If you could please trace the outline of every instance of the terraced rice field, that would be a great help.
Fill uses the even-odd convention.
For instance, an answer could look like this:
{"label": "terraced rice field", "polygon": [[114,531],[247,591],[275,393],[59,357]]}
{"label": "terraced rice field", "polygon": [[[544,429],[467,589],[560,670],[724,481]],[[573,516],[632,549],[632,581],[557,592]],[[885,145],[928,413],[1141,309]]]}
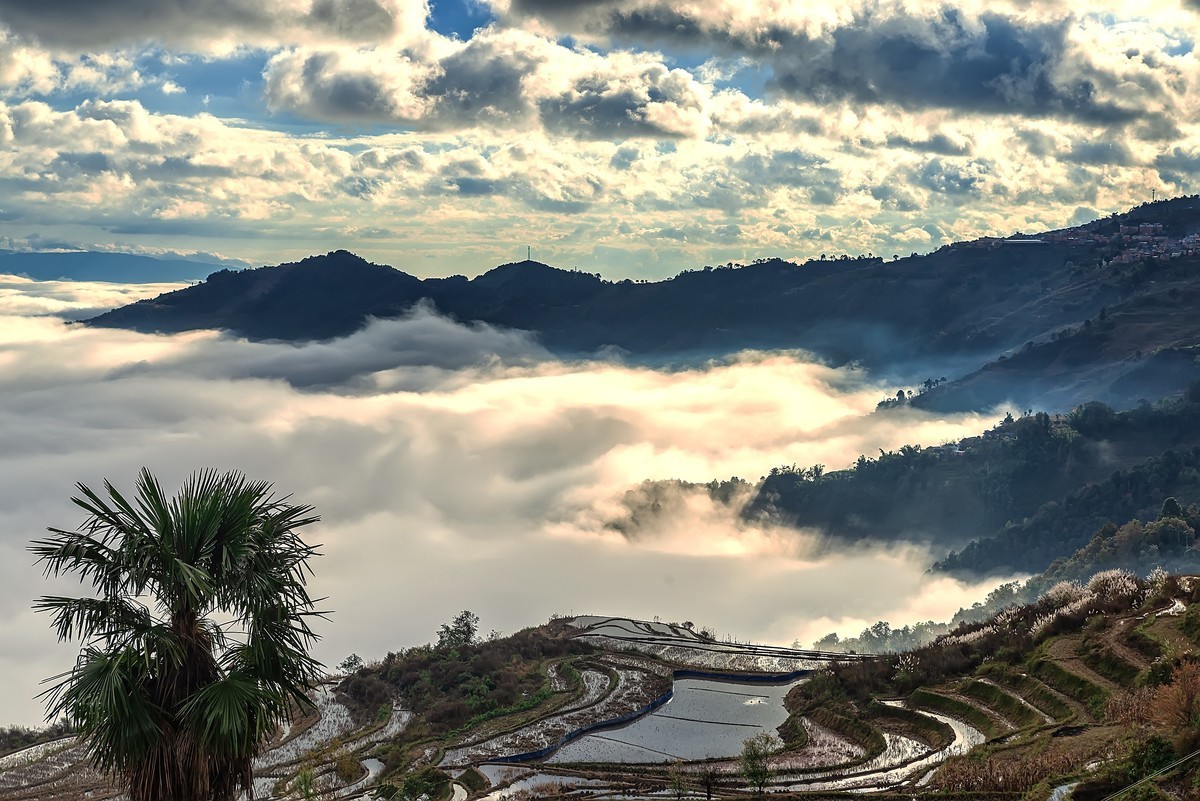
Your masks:
{"label": "terraced rice field", "polygon": [[[791,649],[715,642],[682,626],[609,618],[574,618],[574,636],[605,648],[605,652],[556,658],[544,663],[545,685],[555,696],[542,707],[484,722],[463,738],[413,740],[404,752],[409,770],[437,765],[452,776],[440,801],[492,801],[544,797],[562,792],[580,800],[623,798],[654,799],[671,795],[671,781],[683,780],[696,798],[705,782],[721,796],[746,792],[736,759],[748,737],[785,728],[795,745],[771,758],[771,791],[798,794],[901,792],[907,796],[942,788],[955,767],[978,762],[958,759],[976,748],[999,760],[1017,759],[1024,749],[1061,754],[1059,776],[1069,776],[1110,752],[1121,731],[1101,722],[1104,702],[1149,668],[1162,648],[1180,650],[1179,604],[1169,604],[1155,618],[1130,616],[1041,640],[1018,660],[992,660],[914,691],[906,699],[881,702],[905,711],[889,712],[875,699],[830,709],[791,706],[807,716],[790,719],[784,698],[815,669],[838,656]],[[255,795],[263,800],[296,798],[291,783],[304,763],[317,766],[317,786],[326,801],[361,799],[381,780],[400,784],[404,772],[384,775],[394,755],[376,749],[402,739],[414,718],[398,701],[385,722],[359,726],[331,684],[314,693],[315,712],[280,731],[256,762]],[[121,801],[106,779],[87,768],[83,748],[68,738],[0,758],[0,801]],[[361,770],[342,782],[331,767],[341,755],[353,755]]]}
{"label": "terraced rice field", "polygon": [[609,654],[597,660],[595,666],[579,670],[584,687],[582,695],[566,709],[523,726],[480,741],[448,749],[440,763],[442,767],[458,767],[535,751],[559,742],[571,732],[602,721],[615,719],[633,712],[649,703],[661,693],[660,686],[666,683],[670,675],[670,668],[635,655]]}
{"label": "terraced rice field", "polygon": [[662,763],[677,760],[700,760],[735,756],[740,752],[745,739],[762,732],[772,732],[789,717],[782,701],[792,685],[737,684],[730,682],[688,678],[675,681],[671,700],[639,720],[620,728],[589,734],[564,746],[548,759],[547,763]]}
{"label": "terraced rice field", "polygon": [[[254,795],[259,799],[273,799],[276,786],[293,778],[300,764],[337,742],[336,753],[362,754],[377,744],[392,741],[411,722],[411,714],[395,703],[385,724],[357,728],[348,709],[339,701],[330,685],[323,685],[314,694],[315,713],[304,721],[288,727],[255,761]],[[72,737],[26,749],[0,758],[0,801],[120,801],[124,798],[105,777],[89,767],[85,749]],[[359,758],[363,774],[348,784],[341,783],[331,770],[318,771],[317,784],[325,801],[344,801],[365,797],[365,792],[384,770],[384,762],[364,756]],[[317,755],[318,769],[322,757]]]}
{"label": "terraced rice field", "polygon": [[748,672],[781,673],[817,669],[835,659],[852,659],[857,657],[842,654],[836,655],[820,652],[769,646],[720,642],[703,637],[692,629],[670,624],[591,616],[579,616],[569,622],[580,631],[575,637],[607,650],[635,649],[681,665],[688,665],[702,670]]}
{"label": "terraced rice field", "polygon": [[836,791],[875,791],[889,789],[905,784],[915,784],[926,778],[934,767],[952,756],[963,754],[985,741],[984,735],[970,725],[951,717],[934,713],[923,713],[934,719],[949,725],[955,735],[953,741],[945,748],[935,751],[910,738],[884,732],[885,747],[882,753],[865,763],[839,770],[810,773],[802,777],[780,776],[776,783],[792,791],[817,792]]}

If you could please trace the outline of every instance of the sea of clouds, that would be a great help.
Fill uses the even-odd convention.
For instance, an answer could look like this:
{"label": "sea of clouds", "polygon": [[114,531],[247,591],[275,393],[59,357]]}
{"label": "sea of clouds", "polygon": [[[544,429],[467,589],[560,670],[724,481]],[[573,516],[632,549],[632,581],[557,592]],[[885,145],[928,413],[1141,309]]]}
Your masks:
{"label": "sea of clouds", "polygon": [[421,307],[402,319],[375,321],[350,338],[310,344],[255,343],[208,331],[166,337],[91,328],[70,321],[171,287],[33,281],[0,276],[0,627],[6,642],[0,653],[0,724],[40,722],[39,680],[69,668],[75,648],[56,643],[46,618],[30,611],[34,597],[79,586],[44,580],[25,547],[48,526],[74,527],[82,516],[69,502],[75,483],[129,487],[143,465],[173,490],[193,469],[239,469],[316,508],[324,519],[308,535],[323,545],[311,589],[335,613],[320,628],[319,658],[332,665],[353,651],[369,658],[434,639],[438,626],[464,608],[479,613],[482,629],[507,632],[543,622],[553,614],[604,614],[694,622],[740,640],[805,644],[832,630],[851,634],[881,618],[897,624],[948,616],[990,589],[924,574],[932,555],[918,543],[830,550],[817,533],[747,523],[703,493],[690,493],[648,530],[622,534],[610,527],[625,492],[649,478],[702,482],[734,475],[755,481],[774,465],[822,463],[835,470],[866,454],[908,443],[936,444],[979,432],[993,416],[872,415],[877,400],[895,391],[858,370],[823,367],[800,353],[747,353],[711,363],[669,369],[630,365],[608,359],[562,361],[526,333],[457,324]]}

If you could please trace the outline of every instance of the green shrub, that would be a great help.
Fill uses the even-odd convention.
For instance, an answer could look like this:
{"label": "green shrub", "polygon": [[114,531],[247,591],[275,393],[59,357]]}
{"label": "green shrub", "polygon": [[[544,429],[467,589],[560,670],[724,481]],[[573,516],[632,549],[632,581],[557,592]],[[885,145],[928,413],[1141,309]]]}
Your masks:
{"label": "green shrub", "polygon": [[1125,638],[1125,644],[1151,662],[1161,656],[1163,652],[1162,644],[1151,636],[1140,627],[1129,630]]}
{"label": "green shrub", "polygon": [[1131,783],[1148,776],[1166,767],[1176,759],[1176,753],[1170,741],[1163,737],[1154,735],[1139,743],[1132,749],[1128,757],[1116,767],[1122,773],[1121,778]]}
{"label": "green shrub", "polygon": [[469,768],[458,777],[458,781],[462,784],[472,793],[480,792],[488,788],[490,784],[486,777],[481,774],[476,768]]}
{"label": "green shrub", "polygon": [[1075,713],[1073,708],[1035,679],[1027,675],[1020,674],[1010,670],[996,668],[980,672],[984,675],[1018,694],[1033,706],[1060,722],[1070,719]]}
{"label": "green shrub", "polygon": [[582,686],[582,678],[576,668],[568,662],[560,662],[558,668],[559,674],[564,678],[569,689],[574,690]]}
{"label": "green shrub", "polygon": [[1080,650],[1080,659],[1097,673],[1122,686],[1132,686],[1141,672],[1139,667],[1130,663],[1109,648],[1100,641],[1085,639]]}
{"label": "green shrub", "polygon": [[1101,716],[1108,694],[1106,690],[1088,679],[1065,669],[1053,661],[1042,659],[1034,662],[1031,666],[1031,672],[1050,687],[1084,705],[1097,717]]}
{"label": "green shrub", "polygon": [[44,729],[40,729],[18,726],[0,727],[0,756],[15,751],[72,734],[75,729],[64,719]]}
{"label": "green shrub", "polygon": [[314,769],[312,765],[307,764],[299,769],[294,784],[295,789],[302,801],[315,801],[317,794]]}
{"label": "green shrub", "polygon": [[939,713],[962,720],[969,723],[989,738],[993,738],[1003,733],[1003,729],[979,708],[958,699],[923,689],[918,689],[909,696],[908,702],[911,707]]}
{"label": "green shrub", "polygon": [[335,773],[340,781],[344,784],[349,784],[356,780],[363,773],[363,768],[360,762],[351,754],[347,753],[340,754],[335,762]]}
{"label": "green shrub", "polygon": [[994,685],[972,679],[962,689],[963,694],[979,701],[1011,722],[1019,728],[1038,726],[1045,722],[1040,714],[1033,709]]}
{"label": "green shrub", "polygon": [[450,776],[434,767],[429,766],[407,776],[401,787],[400,795],[407,801],[416,801],[423,796],[433,799],[446,794],[450,780]]}
{"label": "green shrub", "polygon": [[377,666],[369,666],[344,682],[339,689],[359,702],[372,714],[383,703],[398,695],[404,698],[406,706],[419,716],[420,724],[406,731],[406,736],[448,734],[502,715],[525,710],[550,698],[545,673],[545,662],[594,652],[594,648],[576,639],[552,637],[539,629],[529,629],[501,639],[461,644],[453,648],[417,647],[389,655]]}
{"label": "green shrub", "polygon": [[[1181,630],[1196,643],[1200,645],[1200,605],[1192,604],[1187,609],[1181,619],[1180,624]],[[1196,584],[1200,588],[1200,581]]]}

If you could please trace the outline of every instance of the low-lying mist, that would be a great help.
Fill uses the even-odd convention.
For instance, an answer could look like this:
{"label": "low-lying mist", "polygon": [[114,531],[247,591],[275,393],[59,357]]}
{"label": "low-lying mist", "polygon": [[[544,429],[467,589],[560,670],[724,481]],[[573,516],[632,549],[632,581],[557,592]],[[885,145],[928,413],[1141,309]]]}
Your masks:
{"label": "low-lying mist", "polygon": [[346,339],[302,345],[245,342],[208,331],[168,337],[89,328],[65,322],[89,310],[156,294],[163,288],[17,281],[0,281],[0,583],[0,614],[7,645],[0,654],[0,723],[36,723],[41,716],[37,681],[69,667],[75,648],[56,645],[47,620],[29,611],[34,596],[78,586],[44,582],[24,547],[48,525],[74,527],[82,517],[68,501],[76,481],[128,487],[144,464],[173,489],[194,468],[236,469],[267,480],[324,516],[309,536],[325,544],[311,589],[335,610],[317,655],[332,665],[353,651],[369,658],[433,639],[438,626],[464,608],[479,613],[482,627],[506,632],[543,622],[552,614],[587,613],[692,621],[740,640],[807,643],[832,630],[850,634],[881,618],[898,624],[948,616],[990,589],[924,574],[932,555],[918,543],[832,551],[817,533],[748,524],[702,489],[666,486],[668,512],[630,523],[624,495],[649,478],[701,482],[738,476],[754,483],[775,464],[846,466],[860,455],[911,443],[936,444],[978,432],[995,419],[973,415],[935,416],[913,410],[873,416],[876,401],[895,390],[858,371],[816,365],[801,352],[749,353],[689,369],[659,370],[602,360],[558,361],[524,333],[457,324],[422,308],[399,320],[377,321]]}

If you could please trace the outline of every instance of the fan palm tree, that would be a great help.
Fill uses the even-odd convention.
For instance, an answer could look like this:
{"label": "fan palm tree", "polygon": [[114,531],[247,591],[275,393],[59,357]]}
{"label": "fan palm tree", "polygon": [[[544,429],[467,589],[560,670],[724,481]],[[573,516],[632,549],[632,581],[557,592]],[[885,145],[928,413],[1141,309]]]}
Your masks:
{"label": "fan palm tree", "polygon": [[175,496],[169,498],[153,475],[143,468],[131,501],[106,480],[104,497],[81,483],[73,502],[88,514],[78,531],[49,528],[52,535],[29,546],[48,576],[75,574],[94,589],[90,597],[42,596],[34,608],[51,613],[59,640],[79,640],[82,650],[73,669],[47,680],[48,719],[65,713],[80,728],[94,765],[124,781],[131,801],[228,801],[244,789],[253,797],[252,762],[260,744],[298,705],[310,705],[306,692],[321,676],[321,666],[307,651],[317,639],[307,618],[320,615],[307,592],[308,558],[318,554],[295,531],[318,520],[311,509],[274,496],[270,483],[249,481],[241,473],[208,471],[193,474]]}

